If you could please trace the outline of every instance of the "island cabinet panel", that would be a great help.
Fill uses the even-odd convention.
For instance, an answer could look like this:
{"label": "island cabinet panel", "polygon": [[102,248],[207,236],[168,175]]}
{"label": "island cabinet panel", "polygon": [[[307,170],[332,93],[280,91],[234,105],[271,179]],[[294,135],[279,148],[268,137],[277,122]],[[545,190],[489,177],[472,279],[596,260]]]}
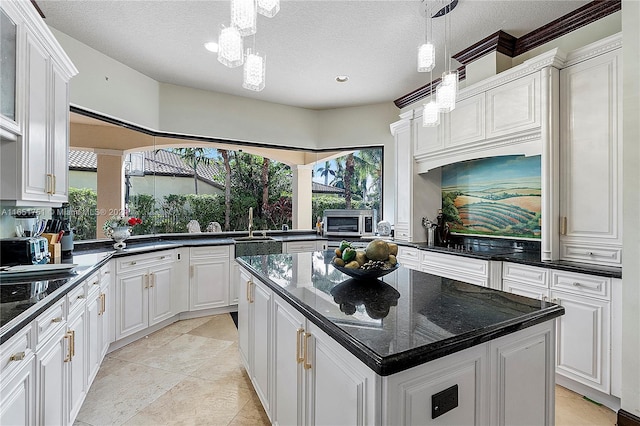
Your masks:
{"label": "island cabinet panel", "polygon": [[272,418],[275,425],[304,425],[303,419],[305,386],[304,388],[304,376],[302,350],[302,341],[306,323],[303,315],[290,306],[278,296],[274,297],[273,331],[274,346],[273,351],[275,371]]}
{"label": "island cabinet panel", "polygon": [[554,394],[555,390],[554,369],[555,363],[554,358],[555,334],[553,325],[542,325],[524,330],[519,337],[507,336],[490,342],[492,364],[490,368],[491,394],[493,399],[490,425],[514,425],[518,424],[537,425],[553,425],[555,413],[554,408]]}
{"label": "island cabinet panel", "polygon": [[[489,399],[487,374],[488,370],[487,352],[485,347],[475,347],[452,355],[384,378],[383,386],[388,402],[385,421],[385,425],[448,425],[452,426],[463,425],[488,425],[488,412],[485,407]],[[457,399],[457,403],[448,411],[442,412],[443,409],[433,397],[449,389]]]}
{"label": "island cabinet panel", "polygon": [[304,336],[304,367],[306,371],[307,405],[308,425],[370,425],[377,424],[376,415],[376,409],[378,397],[378,378],[375,373],[312,323],[308,322]]}
{"label": "island cabinet panel", "polygon": [[272,417],[271,409],[272,361],[271,351],[272,347],[272,320],[271,316],[273,295],[272,291],[252,277],[249,273],[241,269],[240,274],[239,292],[241,295],[238,302],[238,321],[239,349],[242,361],[268,417]]}

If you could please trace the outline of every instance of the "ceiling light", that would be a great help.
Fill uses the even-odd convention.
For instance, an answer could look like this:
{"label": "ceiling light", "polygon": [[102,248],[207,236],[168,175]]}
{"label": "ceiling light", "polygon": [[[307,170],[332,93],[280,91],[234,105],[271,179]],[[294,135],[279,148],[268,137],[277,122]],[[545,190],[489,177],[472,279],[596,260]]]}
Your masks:
{"label": "ceiling light", "polygon": [[432,99],[429,103],[423,105],[423,121],[422,123],[423,127],[434,127],[439,125],[440,123],[439,115],[440,111],[437,102]]}
{"label": "ceiling light", "polygon": [[242,36],[246,36],[255,34],[257,29],[256,23],[257,21],[257,9],[256,0],[231,0],[231,25],[236,27]]}
{"label": "ceiling light", "polygon": [[348,81],[349,80],[349,76],[345,75],[339,75],[335,77],[335,80],[340,83],[343,83]]}
{"label": "ceiling light", "polygon": [[250,90],[259,91],[263,90],[265,86],[265,58],[257,53],[253,53],[252,49],[248,47],[243,72],[243,87]]}
{"label": "ceiling light", "polygon": [[218,61],[228,67],[233,68],[242,65],[244,60],[243,49],[243,40],[237,28],[233,27],[228,27],[220,29],[219,42]]}
{"label": "ceiling light", "polygon": [[257,0],[257,12],[262,15],[270,18],[274,17],[278,12],[280,8],[280,0]]}
{"label": "ceiling light", "polygon": [[204,47],[209,51],[215,53],[217,53],[219,49],[219,47],[218,43],[214,42],[208,42],[204,44]]}

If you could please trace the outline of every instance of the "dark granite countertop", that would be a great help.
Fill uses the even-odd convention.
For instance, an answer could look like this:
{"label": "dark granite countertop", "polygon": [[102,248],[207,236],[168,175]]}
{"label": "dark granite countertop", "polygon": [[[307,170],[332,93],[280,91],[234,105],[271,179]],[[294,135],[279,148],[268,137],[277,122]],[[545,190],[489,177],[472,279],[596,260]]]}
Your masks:
{"label": "dark granite countertop", "polygon": [[[114,242],[106,239],[75,243],[72,255],[64,258],[63,263],[78,265],[72,272],[68,272],[35,277],[30,276],[12,277],[0,276],[0,344],[7,340],[84,280],[113,257],[120,257],[153,252],[182,247],[213,246],[235,244],[233,238],[246,236],[248,232],[231,232],[229,233],[167,234],[148,236],[133,237],[128,240],[125,250],[115,251],[112,246]],[[318,240],[319,236],[309,231],[289,231],[281,233],[266,232],[278,241]]]}
{"label": "dark granite countertop", "polygon": [[352,279],[332,267],[330,263],[333,254],[331,250],[322,252],[241,257],[237,259],[260,280],[373,370],[383,376],[398,372],[557,317],[564,313],[564,308],[554,304],[408,269],[403,267],[379,279],[361,281]]}

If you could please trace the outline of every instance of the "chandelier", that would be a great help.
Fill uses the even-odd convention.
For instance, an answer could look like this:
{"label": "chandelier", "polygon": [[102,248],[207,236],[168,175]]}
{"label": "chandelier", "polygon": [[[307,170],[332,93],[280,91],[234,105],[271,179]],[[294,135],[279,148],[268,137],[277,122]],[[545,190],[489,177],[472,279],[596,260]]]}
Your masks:
{"label": "chandelier", "polygon": [[[451,39],[450,30],[451,25],[449,13],[456,7],[458,0],[422,0],[425,12],[425,38],[424,43],[418,47],[418,72],[430,72],[431,90],[431,98],[429,102],[423,105],[423,127],[437,127],[440,122],[440,113],[448,113],[455,109],[458,87],[458,70],[451,70],[451,61],[449,44]],[[444,45],[444,63],[447,69],[443,73],[437,88],[431,72],[435,65],[436,52],[432,40],[432,25],[431,20],[444,15],[444,29],[443,33]],[[444,6],[433,15],[432,9],[436,6]]]}
{"label": "chandelier", "polygon": [[[230,0],[230,19],[231,23],[229,27],[222,27],[219,34],[218,47],[218,61],[224,65],[231,68],[243,65],[243,87],[249,90],[260,91],[265,88],[266,66],[266,57],[255,52],[255,35],[257,31],[257,15],[260,14],[269,18],[274,17],[280,9],[280,0]],[[253,48],[247,48],[245,54],[243,38],[253,34]]]}

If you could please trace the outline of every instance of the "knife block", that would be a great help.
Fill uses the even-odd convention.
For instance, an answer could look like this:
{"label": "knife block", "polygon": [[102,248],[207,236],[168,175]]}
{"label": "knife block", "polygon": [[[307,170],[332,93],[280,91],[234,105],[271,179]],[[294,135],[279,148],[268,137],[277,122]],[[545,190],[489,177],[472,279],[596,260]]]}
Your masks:
{"label": "knife block", "polygon": [[48,247],[50,255],[49,263],[53,263],[57,264],[61,263],[62,255],[61,244],[59,243],[54,243],[52,244],[48,244]]}

